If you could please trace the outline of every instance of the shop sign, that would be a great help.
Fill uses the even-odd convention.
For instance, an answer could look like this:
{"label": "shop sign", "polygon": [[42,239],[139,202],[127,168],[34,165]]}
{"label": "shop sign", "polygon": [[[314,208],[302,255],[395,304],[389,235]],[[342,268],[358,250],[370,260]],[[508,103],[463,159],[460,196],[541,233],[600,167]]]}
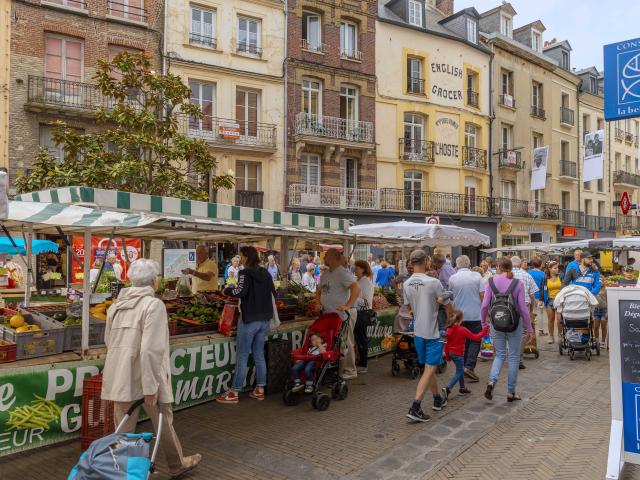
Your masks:
{"label": "shop sign", "polygon": [[562,236],[565,237],[569,238],[577,236],[575,227],[562,227]]}
{"label": "shop sign", "polygon": [[604,46],[604,70],[608,73],[605,77],[605,119],[609,121],[636,117],[640,117],[640,38],[638,38]]}
{"label": "shop sign", "polygon": [[459,120],[457,116],[438,112],[435,123],[436,129],[434,150],[435,162],[453,163],[457,164],[459,157]]}
{"label": "shop sign", "polygon": [[503,222],[502,224],[501,222],[501,233],[504,234],[510,234],[512,231],[513,227],[514,226],[510,223]]}
{"label": "shop sign", "polygon": [[432,75],[430,75],[433,80],[431,88],[431,93],[432,97],[449,104],[463,104],[463,95],[462,91],[463,83],[463,68],[446,62],[431,62],[431,71]]}
{"label": "shop sign", "polygon": [[218,127],[220,136],[225,139],[236,140],[240,138],[240,125],[237,123],[221,123]]}

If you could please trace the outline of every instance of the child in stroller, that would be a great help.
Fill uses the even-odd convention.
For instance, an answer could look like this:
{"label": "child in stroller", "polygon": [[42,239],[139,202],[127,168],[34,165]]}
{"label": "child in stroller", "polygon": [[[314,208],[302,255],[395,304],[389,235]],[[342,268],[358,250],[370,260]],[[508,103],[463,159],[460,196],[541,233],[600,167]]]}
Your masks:
{"label": "child in stroller", "polygon": [[[312,406],[321,411],[328,409],[332,398],[342,400],[346,399],[348,392],[347,382],[340,376],[340,359],[342,355],[340,347],[340,338],[347,321],[343,322],[341,317],[336,313],[321,314],[308,328],[305,337],[302,348],[296,349],[292,352],[294,367],[304,361],[305,367],[313,362],[314,368],[309,367],[304,369],[304,377],[305,385],[310,387],[305,388],[305,392],[313,393],[312,400]],[[302,399],[302,393],[300,387],[296,388],[296,377],[301,386],[302,380],[299,370],[289,382],[283,394],[283,400],[286,405],[291,406],[298,405]],[[312,337],[317,338],[313,341],[317,345],[319,341],[325,340],[326,344],[324,351],[314,355],[309,353],[314,344],[312,343]],[[321,391],[322,386],[328,386],[331,391],[331,396]],[[302,369],[299,365],[297,369]]]}
{"label": "child in stroller", "polygon": [[[314,358],[307,360],[300,360],[296,361],[292,368],[292,373],[294,381],[293,392],[300,392],[304,387],[304,393],[313,393],[313,382],[317,359],[326,351],[326,344],[321,336],[316,333],[312,333],[309,337],[309,342],[310,346],[306,354]],[[304,371],[306,383],[303,386],[301,379],[301,373]]]}
{"label": "child in stroller", "polygon": [[576,351],[583,351],[588,361],[591,357],[592,350],[596,350],[596,355],[600,355],[600,345],[593,333],[593,310],[598,305],[598,301],[592,293],[584,287],[577,285],[569,285],[561,290],[557,295],[554,301],[554,306],[561,317],[562,330],[559,345],[559,353],[563,356],[565,349],[573,361]]}

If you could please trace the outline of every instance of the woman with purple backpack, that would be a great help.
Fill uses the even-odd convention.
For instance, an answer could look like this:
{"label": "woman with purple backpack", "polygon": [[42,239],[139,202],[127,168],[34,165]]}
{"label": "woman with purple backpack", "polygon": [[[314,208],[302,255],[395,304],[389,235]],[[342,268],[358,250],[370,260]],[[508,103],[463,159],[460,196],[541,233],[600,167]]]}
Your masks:
{"label": "woman with purple backpack", "polygon": [[484,397],[491,401],[493,397],[493,390],[497,382],[502,367],[507,356],[509,365],[507,402],[518,401],[522,399],[516,392],[516,388],[520,359],[520,353],[522,337],[522,329],[525,328],[528,334],[528,341],[530,341],[533,333],[529,312],[525,302],[524,285],[518,280],[514,278],[512,271],[513,266],[510,258],[504,257],[499,262],[499,274],[489,280],[485,292],[481,309],[481,320],[483,327],[489,325],[493,342],[496,352]]}

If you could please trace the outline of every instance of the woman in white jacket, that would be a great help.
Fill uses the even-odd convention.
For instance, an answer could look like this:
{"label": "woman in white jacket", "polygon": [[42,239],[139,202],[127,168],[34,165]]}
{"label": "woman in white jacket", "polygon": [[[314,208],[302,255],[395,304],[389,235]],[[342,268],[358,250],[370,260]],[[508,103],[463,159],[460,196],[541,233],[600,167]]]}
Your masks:
{"label": "woman in white jacket", "polygon": [[[172,404],[173,400],[169,351],[169,337],[167,312],[163,302],[155,297],[159,268],[155,261],[140,259],[131,264],[128,275],[133,287],[122,289],[117,300],[108,311],[105,332],[105,343],[107,347],[107,354],[103,371],[102,399],[114,401],[114,419],[117,426],[133,402],[144,398],[144,407],[156,430],[160,410],[163,415],[163,426],[161,438],[161,446],[165,455],[172,478],[179,476],[196,467],[201,459],[200,453],[184,458],[181,446],[173,426]],[[124,432],[134,432],[138,418],[138,410],[126,422]]]}

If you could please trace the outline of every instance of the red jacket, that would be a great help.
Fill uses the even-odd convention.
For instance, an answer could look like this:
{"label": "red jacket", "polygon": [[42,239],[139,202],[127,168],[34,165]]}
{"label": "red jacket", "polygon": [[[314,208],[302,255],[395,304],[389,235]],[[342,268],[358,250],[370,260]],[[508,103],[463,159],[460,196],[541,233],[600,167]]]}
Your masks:
{"label": "red jacket", "polygon": [[448,361],[451,354],[460,356],[464,355],[465,349],[465,340],[468,339],[472,341],[480,341],[488,331],[488,327],[483,328],[481,332],[474,334],[466,328],[458,324],[456,324],[451,327],[447,328],[446,335],[446,342],[444,350],[445,355]]}

